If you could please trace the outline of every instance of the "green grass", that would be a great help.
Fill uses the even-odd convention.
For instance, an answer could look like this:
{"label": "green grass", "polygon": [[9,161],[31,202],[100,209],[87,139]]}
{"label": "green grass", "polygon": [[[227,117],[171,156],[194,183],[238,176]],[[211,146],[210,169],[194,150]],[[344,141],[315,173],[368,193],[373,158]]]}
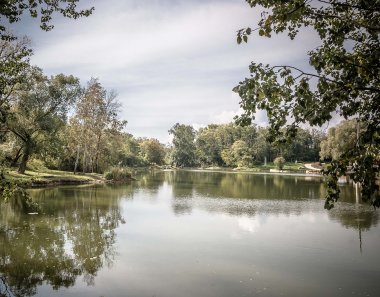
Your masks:
{"label": "green grass", "polygon": [[[289,162],[285,163],[283,170],[287,170],[294,171],[305,169],[305,168],[303,165],[303,163],[296,163]],[[263,170],[278,169],[277,168],[274,164],[275,163],[267,163],[267,165],[255,165],[250,169]]]}
{"label": "green grass", "polygon": [[[264,171],[268,171],[271,169],[277,169],[273,162],[268,162],[267,165],[255,165],[251,167],[239,167],[235,168],[221,167],[210,167],[204,168],[208,170],[227,169],[241,171],[257,172]],[[293,171],[306,170],[306,168],[303,163],[300,163],[286,162],[284,166],[283,170],[288,171]]]}
{"label": "green grass", "polygon": [[44,169],[45,170],[35,171],[29,170],[25,171],[25,174],[21,174],[17,172],[17,169],[11,168],[7,169],[5,174],[6,178],[14,181],[22,185],[29,186],[38,184],[45,185],[54,184],[77,183],[87,183],[103,181],[105,180],[101,174],[92,173],[88,173],[84,174],[78,173],[74,175],[72,172]]}

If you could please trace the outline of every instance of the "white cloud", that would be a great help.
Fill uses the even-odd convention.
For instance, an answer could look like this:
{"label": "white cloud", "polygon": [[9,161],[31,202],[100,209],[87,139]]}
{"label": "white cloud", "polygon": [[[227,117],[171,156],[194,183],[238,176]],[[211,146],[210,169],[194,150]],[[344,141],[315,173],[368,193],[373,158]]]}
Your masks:
{"label": "white cloud", "polygon": [[225,110],[217,114],[215,114],[211,116],[211,122],[217,124],[226,124],[232,122],[235,116],[241,114],[241,111],[227,111]]}
{"label": "white cloud", "polygon": [[255,118],[254,123],[255,123],[259,126],[267,126],[268,124],[268,119],[266,111],[262,110],[258,110],[255,114]]}
{"label": "white cloud", "polygon": [[192,123],[191,125],[196,131],[202,128],[204,128],[208,125],[196,123]]}
{"label": "white cloud", "polygon": [[250,11],[245,6],[234,3],[207,3],[192,6],[180,5],[168,10],[162,9],[157,11],[157,6],[151,6],[147,5],[123,10],[109,9],[102,11],[103,7],[98,8],[94,15],[85,20],[81,20],[80,24],[66,21],[60,25],[56,25],[55,34],[60,35],[59,39],[52,37],[42,42],[38,41],[36,45],[43,44],[36,53],[34,60],[37,64],[43,64],[47,67],[67,67],[73,65],[98,69],[105,72],[150,64],[158,61],[163,62],[176,60],[191,66],[191,59],[197,54],[208,56],[210,51],[217,54],[229,47],[236,47],[234,35],[236,30],[241,26],[244,19],[248,21],[251,16]]}
{"label": "white cloud", "polygon": [[[240,115],[244,112],[243,111],[240,107],[237,111],[231,110],[225,110],[219,113],[213,114],[210,118],[210,123],[221,124],[225,124],[229,123],[234,122],[234,117]],[[268,124],[268,119],[266,111],[262,110],[258,110],[255,114],[255,119],[253,122],[259,126],[267,126]]]}
{"label": "white cloud", "polygon": [[238,226],[243,230],[251,233],[255,233],[261,226],[260,222],[256,219],[255,218],[251,218],[244,216],[237,218],[237,220]]}
{"label": "white cloud", "polygon": [[[95,1],[96,10],[93,16],[75,21],[60,18],[55,20],[55,29],[51,32],[40,32],[26,24],[23,31],[30,34],[35,43],[35,55],[31,61],[40,66],[49,74],[53,74],[62,72],[78,76],[84,83],[92,77],[98,77],[106,88],[113,88],[118,91],[120,100],[123,105],[122,117],[128,121],[127,131],[138,136],[156,137],[162,141],[169,140],[167,130],[176,123],[207,125],[213,122],[218,123],[229,123],[239,111],[239,98],[231,90],[241,80],[248,76],[248,66],[252,60],[265,63],[306,65],[304,58],[307,49],[315,47],[317,40],[313,34],[305,34],[302,40],[291,41],[285,36],[275,36],[271,39],[252,36],[248,44],[237,46],[236,41],[236,30],[249,25],[254,26],[260,13],[259,9],[253,10],[243,1],[238,0],[212,1],[170,1],[166,0],[144,1],[121,1],[112,1],[112,5],[107,1]],[[258,111],[256,123],[263,126],[266,122],[266,114]]]}

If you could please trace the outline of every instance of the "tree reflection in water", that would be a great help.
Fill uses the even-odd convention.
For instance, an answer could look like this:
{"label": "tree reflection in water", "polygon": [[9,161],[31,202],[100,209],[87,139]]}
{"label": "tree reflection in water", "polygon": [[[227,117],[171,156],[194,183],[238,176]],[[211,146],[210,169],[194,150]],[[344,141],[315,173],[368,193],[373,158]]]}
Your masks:
{"label": "tree reflection in water", "polygon": [[[221,172],[207,172],[171,171],[165,173],[165,179],[172,187],[173,194],[172,203],[172,210],[177,215],[184,215],[191,214],[194,208],[206,210],[211,213],[224,213],[234,216],[253,217],[260,213],[271,214],[300,215],[314,206],[313,211],[324,212],[322,205],[317,204],[311,205],[310,198],[318,201],[325,196],[326,190],[321,179],[308,176],[262,175]],[[335,208],[327,212],[330,219],[338,222],[346,228],[358,230],[360,250],[362,249],[362,231],[367,231],[378,224],[378,212],[360,203],[357,198],[355,188],[351,185],[340,185],[341,197]]]}
{"label": "tree reflection in water", "polygon": [[358,231],[359,247],[361,253],[363,248],[363,243],[362,232],[370,230],[372,226],[376,226],[379,220],[379,216],[378,212],[374,209],[370,209],[361,207],[361,205],[357,204],[356,207],[340,207],[332,210],[328,212],[330,219],[341,223],[341,225],[348,229],[354,229]]}
{"label": "tree reflection in water", "polygon": [[[351,186],[341,186],[342,198],[333,210],[327,212],[323,208],[323,198],[325,190],[320,178],[271,175],[258,175],[235,173],[172,171],[168,172],[156,171],[149,171],[138,176],[138,180],[127,186],[101,186],[67,187],[33,190],[31,194],[40,207],[40,215],[24,215],[8,205],[2,206],[0,217],[0,296],[31,296],[37,293],[37,288],[41,285],[48,285],[55,289],[73,286],[80,276],[89,285],[94,285],[99,270],[103,267],[111,267],[117,254],[115,248],[116,230],[124,221],[120,207],[120,199],[136,199],[138,212],[133,215],[145,221],[141,215],[146,209],[158,217],[163,226],[174,223],[169,211],[176,215],[175,222],[182,222],[179,216],[190,215],[197,219],[197,211],[237,218],[248,230],[254,230],[255,226],[250,224],[254,218],[258,219],[267,216],[299,216],[312,214],[321,215],[350,229],[358,230],[361,247],[362,232],[378,224],[378,214],[360,203],[356,204],[355,192]],[[147,231],[146,237],[152,236],[157,241],[157,234],[149,234],[150,227],[136,220],[140,227],[139,232]],[[147,251],[142,247],[142,257]],[[158,235],[165,243],[165,236]],[[165,230],[176,229],[171,226]],[[131,219],[131,226],[135,222]],[[148,255],[152,255],[149,248]],[[152,217],[149,222],[154,222]]]}
{"label": "tree reflection in water", "polygon": [[124,192],[116,191],[110,191],[105,187],[84,187],[79,190],[70,188],[62,188],[35,190],[31,192],[34,200],[38,201],[42,214],[34,215],[24,215],[16,210],[10,205],[3,205],[2,217],[0,219],[0,296],[31,296],[37,294],[37,285],[48,284],[54,289],[73,286],[78,277],[82,276],[87,285],[93,285],[97,271],[105,265],[111,266],[116,254],[114,245],[116,238],[115,230],[124,220],[121,215],[118,199],[128,190],[124,187]]}

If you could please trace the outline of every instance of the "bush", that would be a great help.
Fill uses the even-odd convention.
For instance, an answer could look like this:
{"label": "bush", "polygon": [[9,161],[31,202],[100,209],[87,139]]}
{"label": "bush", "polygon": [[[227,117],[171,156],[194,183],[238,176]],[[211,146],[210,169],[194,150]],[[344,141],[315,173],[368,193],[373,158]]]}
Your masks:
{"label": "bush", "polygon": [[106,180],[121,181],[130,180],[132,177],[131,173],[129,172],[128,168],[124,167],[111,167],[110,170],[105,173],[104,176]]}
{"label": "bush", "polygon": [[285,164],[285,159],[282,157],[277,157],[274,161],[275,166],[280,170],[283,170],[283,168]]}
{"label": "bush", "polygon": [[27,168],[33,171],[38,171],[36,172],[45,171],[47,170],[47,168],[42,160],[36,159],[32,158],[34,159],[29,160],[27,164]]}

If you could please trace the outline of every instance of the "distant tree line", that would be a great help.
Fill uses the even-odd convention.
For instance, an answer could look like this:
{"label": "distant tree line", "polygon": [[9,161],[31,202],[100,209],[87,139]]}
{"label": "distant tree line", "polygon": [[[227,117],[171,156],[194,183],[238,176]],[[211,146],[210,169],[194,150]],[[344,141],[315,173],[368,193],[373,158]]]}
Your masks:
{"label": "distant tree line", "polygon": [[324,133],[314,129],[311,130],[299,128],[297,136],[290,142],[279,146],[273,146],[268,140],[269,132],[268,128],[261,127],[253,125],[243,127],[232,123],[228,124],[218,125],[212,124],[197,131],[190,126],[176,123],[169,131],[173,138],[173,145],[170,150],[168,159],[175,165],[180,167],[207,166],[246,167],[250,167],[268,162],[273,162],[276,157],[280,156],[289,161],[315,162],[320,160],[320,150],[321,142],[326,137]]}
{"label": "distant tree line", "polygon": [[2,140],[0,144],[0,161],[7,166],[17,166],[20,173],[24,173],[27,168],[34,169],[48,168],[79,172],[103,172],[112,166],[142,167],[154,164],[161,165],[168,164],[180,167],[251,167],[274,161],[278,156],[289,162],[316,162],[320,160],[330,161],[338,158],[343,151],[355,146],[358,128],[355,121],[344,121],[339,125],[329,129],[327,135],[318,130],[299,128],[295,138],[290,142],[275,147],[268,141],[269,129],[253,125],[243,127],[232,123],[219,125],[211,124],[196,131],[192,126],[177,123],[169,131],[173,138],[171,146],[167,146],[152,138],[137,138],[123,130],[128,122],[119,119],[120,105],[115,90],[108,91],[103,87],[98,79],[92,78],[85,88],[81,86],[78,78],[61,74],[48,77],[37,67],[29,67],[25,72],[24,80],[17,83],[8,98],[7,120],[2,123]]}
{"label": "distant tree line", "polygon": [[[318,130],[298,128],[296,136],[287,142],[274,146],[269,141],[270,132],[268,128],[251,125],[243,127],[232,123],[219,125],[211,124],[196,131],[192,126],[177,123],[169,131],[172,137],[172,146],[165,146],[156,139],[136,138],[125,131],[127,122],[118,118],[121,106],[115,91],[105,89],[98,79],[92,78],[85,87],[81,86],[79,79],[71,75],[58,74],[50,77],[46,76],[40,68],[28,64],[23,66],[22,73],[12,85],[2,107],[2,118],[0,134],[0,163],[9,167],[17,166],[19,173],[25,173],[27,168],[36,169],[44,167],[76,172],[103,172],[112,166],[122,166],[135,167],[155,164],[160,165],[169,164],[178,167],[250,167],[273,161],[278,157],[287,162],[315,162],[321,160],[333,160],[339,158],[343,152],[355,147],[359,127],[355,121],[345,121],[340,125],[329,130],[327,135]],[[6,51],[13,52],[19,50],[11,41],[1,41],[2,48]]]}

